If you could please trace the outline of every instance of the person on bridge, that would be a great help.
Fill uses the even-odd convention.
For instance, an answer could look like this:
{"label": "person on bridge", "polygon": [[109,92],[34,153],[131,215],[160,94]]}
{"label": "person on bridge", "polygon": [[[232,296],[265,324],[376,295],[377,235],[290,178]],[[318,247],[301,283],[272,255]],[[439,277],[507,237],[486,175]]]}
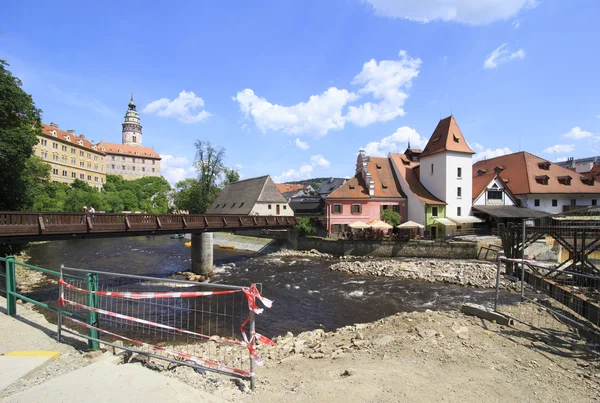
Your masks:
{"label": "person on bridge", "polygon": [[90,216],[90,218],[93,225],[94,222],[94,218],[95,210],[93,206],[91,204],[90,207],[88,211],[88,213]]}

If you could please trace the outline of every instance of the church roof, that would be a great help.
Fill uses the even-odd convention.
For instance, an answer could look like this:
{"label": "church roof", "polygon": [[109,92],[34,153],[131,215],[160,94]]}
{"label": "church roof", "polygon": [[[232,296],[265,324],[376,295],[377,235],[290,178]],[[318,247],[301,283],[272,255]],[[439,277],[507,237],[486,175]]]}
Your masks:
{"label": "church roof", "polygon": [[445,151],[450,151],[462,153],[475,154],[475,153],[468,145],[458,126],[454,116],[449,116],[439,122],[422,153],[418,158],[422,158]]}

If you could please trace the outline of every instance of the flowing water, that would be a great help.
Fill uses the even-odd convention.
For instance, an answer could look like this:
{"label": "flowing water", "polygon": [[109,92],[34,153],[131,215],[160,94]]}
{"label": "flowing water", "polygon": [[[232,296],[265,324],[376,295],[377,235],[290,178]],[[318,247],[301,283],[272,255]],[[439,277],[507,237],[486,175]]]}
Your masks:
{"label": "flowing water", "polygon": [[[215,282],[246,286],[252,283],[262,283],[263,295],[275,301],[273,308],[268,310],[259,318],[261,332],[272,336],[290,331],[294,333],[321,327],[329,331],[342,326],[362,322],[370,322],[398,312],[432,309],[457,309],[463,302],[488,303],[493,301],[494,291],[489,290],[392,278],[359,276],[329,271],[328,266],[337,260],[331,259],[259,256],[250,252],[219,249],[214,250],[215,267]],[[159,277],[167,277],[177,271],[190,271],[190,248],[184,245],[185,240],[171,239],[166,235],[151,239],[143,237],[87,240],[57,241],[36,245],[29,252],[31,258],[28,263],[59,271],[61,263],[69,267]]]}

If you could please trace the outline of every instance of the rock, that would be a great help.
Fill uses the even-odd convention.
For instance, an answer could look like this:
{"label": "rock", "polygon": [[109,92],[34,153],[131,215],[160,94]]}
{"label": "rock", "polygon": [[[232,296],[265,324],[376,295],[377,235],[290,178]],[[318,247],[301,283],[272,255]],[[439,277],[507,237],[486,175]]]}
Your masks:
{"label": "rock", "polygon": [[430,329],[426,329],[418,328],[416,329],[419,336],[425,339],[435,337],[438,332],[436,330]]}
{"label": "rock", "polygon": [[374,341],[374,344],[378,346],[383,346],[393,342],[395,339],[393,336],[389,335],[384,335]]}
{"label": "rock", "polygon": [[340,373],[340,377],[345,377],[352,376],[356,374],[356,370],[352,368],[347,368],[349,369],[346,369]]}
{"label": "rock", "polygon": [[320,359],[324,358],[325,355],[322,353],[314,353],[309,355],[309,358],[314,359]]}

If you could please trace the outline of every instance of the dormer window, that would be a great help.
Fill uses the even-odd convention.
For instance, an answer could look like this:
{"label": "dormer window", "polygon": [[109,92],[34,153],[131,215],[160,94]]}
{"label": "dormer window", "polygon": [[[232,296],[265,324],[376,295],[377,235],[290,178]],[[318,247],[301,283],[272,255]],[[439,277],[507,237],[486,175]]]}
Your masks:
{"label": "dormer window", "polygon": [[382,169],[382,166],[380,164],[376,164],[376,168],[378,169]]}
{"label": "dormer window", "polygon": [[550,162],[546,161],[538,163],[538,167],[543,170],[549,170],[551,165]]}
{"label": "dormer window", "polygon": [[403,165],[408,166],[410,165],[410,161],[403,159],[402,160]]}
{"label": "dormer window", "polygon": [[435,137],[437,138],[432,139],[432,144],[436,144],[440,139],[440,137]]}
{"label": "dormer window", "polygon": [[70,136],[68,135],[66,135],[65,138],[66,141],[70,141]]}
{"label": "dormer window", "polygon": [[105,151],[105,147],[101,147],[101,150],[104,151]]}
{"label": "dormer window", "polygon": [[122,153],[124,151],[122,149],[118,149],[118,153]]}
{"label": "dormer window", "polygon": [[139,152],[137,151],[134,153],[137,155],[139,155]]}
{"label": "dormer window", "polygon": [[580,178],[582,182],[583,183],[589,186],[594,186],[595,182],[595,178],[592,176],[590,177],[586,177],[588,178],[582,177]]}
{"label": "dormer window", "polygon": [[50,134],[55,137],[57,136],[57,132],[55,130],[51,130],[53,131],[50,131]]}
{"label": "dormer window", "polygon": [[498,173],[504,170],[505,168],[504,166],[500,165],[501,166],[496,166],[494,169],[495,172]]}
{"label": "dormer window", "polygon": [[453,139],[455,143],[459,143],[459,138],[455,135],[453,133]]}
{"label": "dormer window", "polygon": [[536,182],[542,185],[548,185],[548,183],[549,177],[546,175],[542,175],[540,176],[536,176],[535,178]]}
{"label": "dormer window", "polygon": [[572,177],[568,175],[564,176],[560,176],[557,178],[559,182],[560,183],[567,186],[570,186],[571,184]]}
{"label": "dormer window", "polygon": [[76,142],[80,145],[83,145],[83,141],[82,140],[78,140],[78,142]]}
{"label": "dormer window", "polygon": [[387,189],[388,187],[386,183],[382,183],[382,187],[383,189]]}
{"label": "dormer window", "polygon": [[95,145],[94,145],[91,147],[95,150],[97,150],[97,146]]}
{"label": "dormer window", "polygon": [[354,188],[355,190],[355,186],[353,185],[349,185],[349,189],[353,190]]}
{"label": "dormer window", "polygon": [[485,169],[481,168],[483,169],[478,169],[477,173],[479,177],[480,176],[483,175],[487,173],[487,169]]}
{"label": "dormer window", "polygon": [[152,153],[149,155],[152,157],[154,157],[154,154]]}

